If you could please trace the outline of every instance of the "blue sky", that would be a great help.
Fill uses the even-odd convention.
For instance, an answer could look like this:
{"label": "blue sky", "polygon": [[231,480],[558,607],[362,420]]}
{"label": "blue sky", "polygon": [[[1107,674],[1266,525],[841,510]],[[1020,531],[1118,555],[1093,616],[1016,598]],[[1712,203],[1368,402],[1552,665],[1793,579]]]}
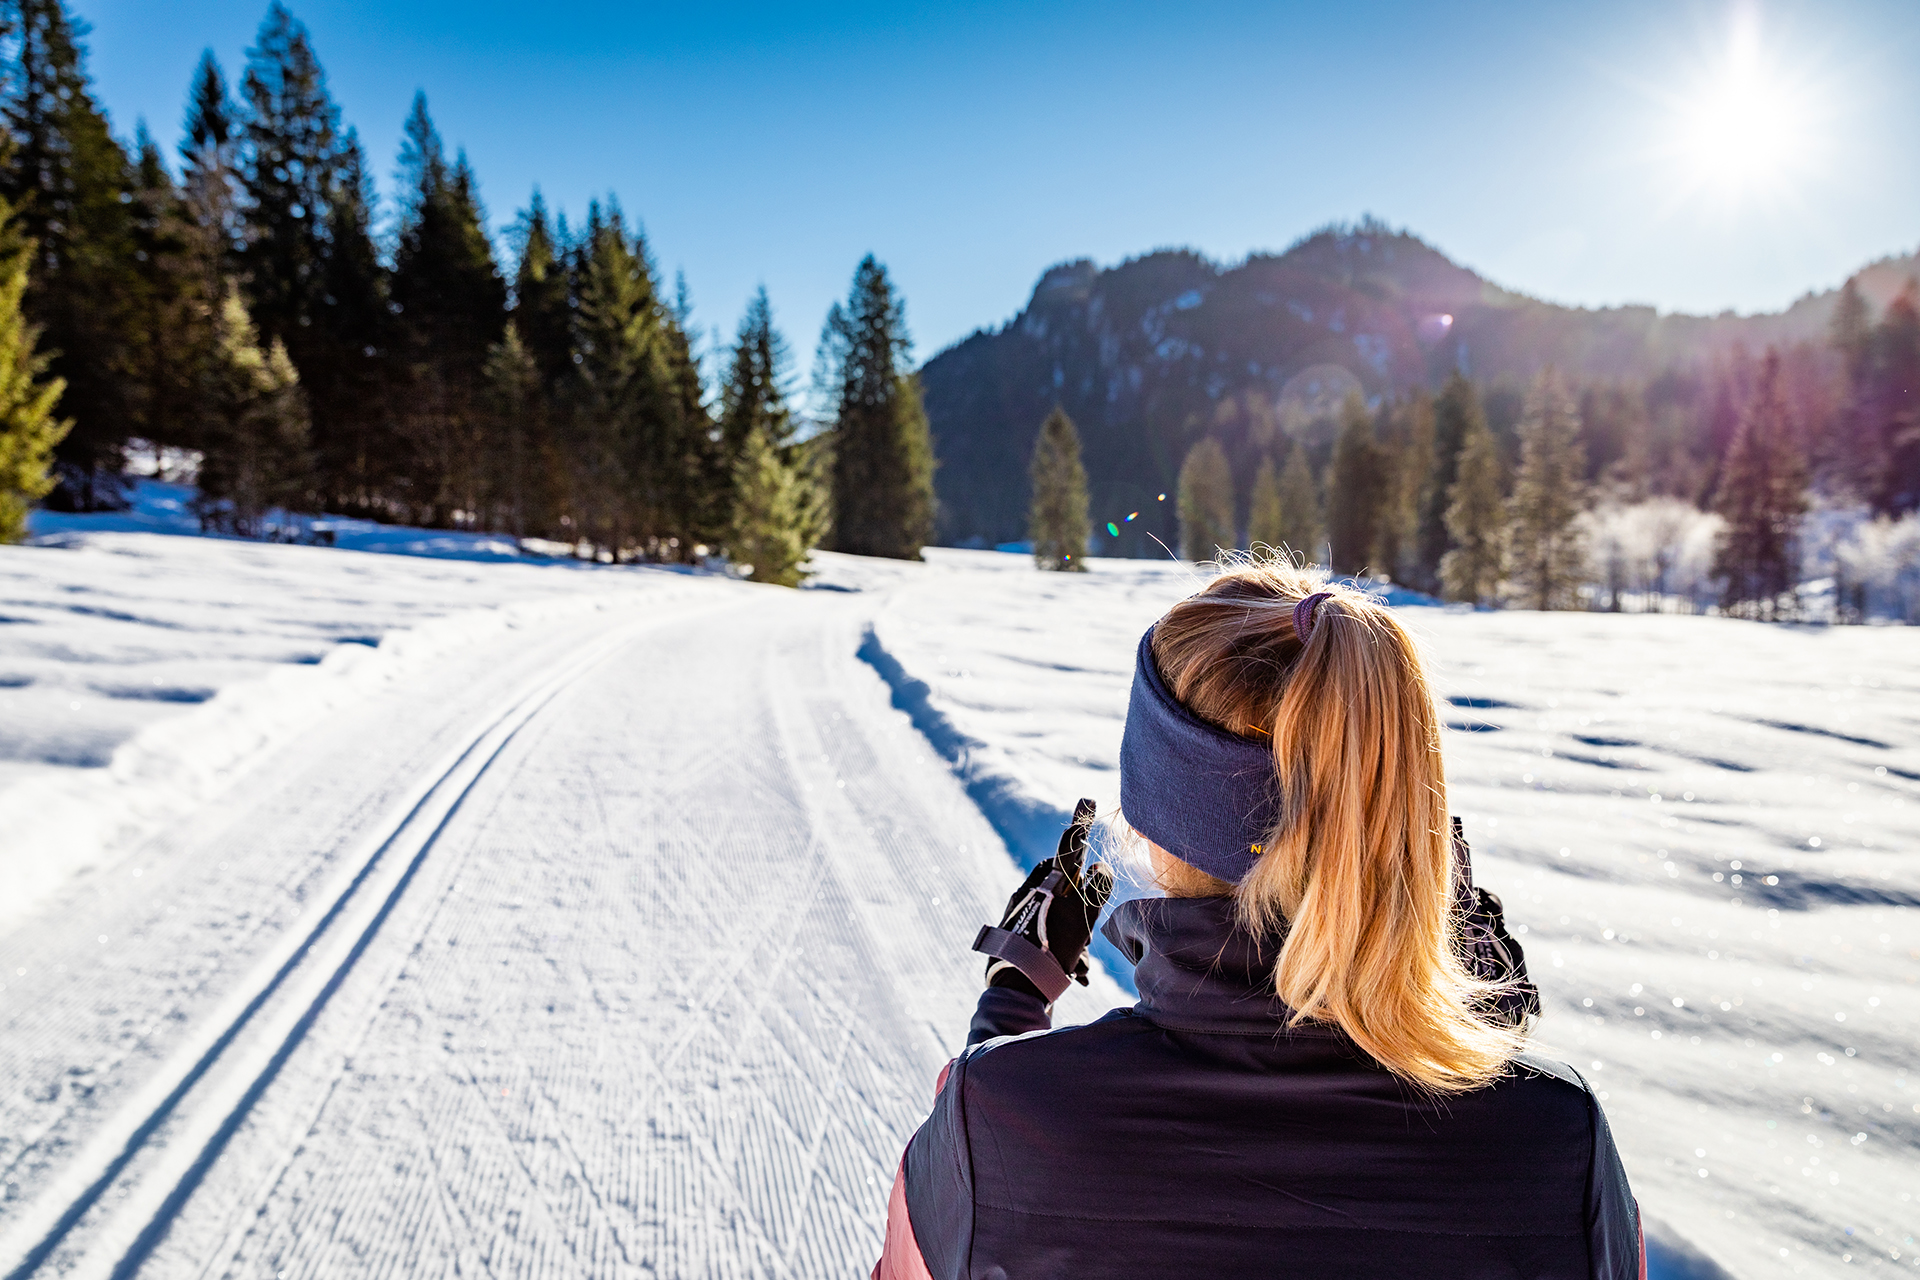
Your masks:
{"label": "blue sky", "polygon": [[[751,291],[764,282],[804,371],[825,310],[868,250],[887,263],[905,294],[920,357],[1017,312],[1046,265],[1084,255],[1107,265],[1160,246],[1190,246],[1222,261],[1285,246],[1316,226],[1373,212],[1505,285],[1569,304],[1649,303],[1670,311],[1775,310],[1807,290],[1833,286],[1866,260],[1920,245],[1920,8],[1910,0],[1827,0],[1823,3],[1418,4],[1360,0],[1341,5],[1249,4],[695,5],[296,1],[348,122],[358,127],[388,191],[402,122],[415,89],[424,89],[445,140],[469,152],[497,232],[507,227],[535,184],[577,219],[591,197],[613,194],[644,227],[665,270],[685,270],[701,324],[732,331]],[[123,135],[143,116],[166,146],[177,141],[188,75],[209,46],[236,82],[266,0],[80,0],[98,92]]]}

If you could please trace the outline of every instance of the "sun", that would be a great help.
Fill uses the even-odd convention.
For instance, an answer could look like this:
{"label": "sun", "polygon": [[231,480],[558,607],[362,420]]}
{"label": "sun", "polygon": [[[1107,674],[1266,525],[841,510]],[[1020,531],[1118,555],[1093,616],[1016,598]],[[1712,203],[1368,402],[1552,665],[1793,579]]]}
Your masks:
{"label": "sun", "polygon": [[1675,97],[1666,145],[1681,168],[1682,184],[1696,193],[1728,200],[1786,192],[1806,170],[1815,153],[1813,127],[1820,110],[1809,83],[1770,57],[1760,40],[1757,23],[1750,10],[1736,19],[1730,41],[1719,56],[1700,67],[1691,89]]}

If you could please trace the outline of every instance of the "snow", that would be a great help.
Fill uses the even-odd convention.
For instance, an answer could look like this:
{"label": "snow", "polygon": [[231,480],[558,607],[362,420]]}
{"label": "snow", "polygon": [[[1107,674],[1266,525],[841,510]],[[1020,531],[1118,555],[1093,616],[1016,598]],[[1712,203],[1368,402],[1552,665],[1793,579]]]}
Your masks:
{"label": "snow", "polygon": [[[128,516],[40,518],[41,545],[0,552],[0,993],[0,1272],[37,1258],[49,1274],[330,1274],[439,1271],[841,1275],[871,1265],[894,1164],[964,1026],[980,976],[966,946],[1083,794],[1110,806],[1133,649],[1144,626],[1202,580],[1186,565],[1091,560],[1089,574],[1039,574],[1025,555],[930,550],[925,565],[818,555],[815,589],[793,592],[665,571],[525,561],[499,541],[371,527],[341,531],[340,550],[192,536],[181,493],[150,482]],[[1594,1079],[1669,1264],[1695,1247],[1732,1275],[1831,1274],[1871,1259],[1908,1266],[1920,1178],[1915,821],[1920,799],[1920,673],[1906,628],[1773,627],[1697,616],[1489,613],[1406,605],[1448,699],[1448,769],[1482,882],[1504,896],[1548,1005],[1539,1038]],[[1066,1022],[1126,1000],[1114,971],[1062,1002]]]}
{"label": "snow", "polygon": [[347,701],[498,632],[576,613],[629,608],[688,587],[683,574],[573,563],[521,564],[508,539],[338,521],[341,550],[162,534],[197,533],[186,487],[143,480],[129,513],[82,516],[35,512],[32,547],[0,547],[0,830],[8,833],[0,854],[8,883],[0,918],[23,910],[72,872],[146,835],[232,784],[261,753]]}

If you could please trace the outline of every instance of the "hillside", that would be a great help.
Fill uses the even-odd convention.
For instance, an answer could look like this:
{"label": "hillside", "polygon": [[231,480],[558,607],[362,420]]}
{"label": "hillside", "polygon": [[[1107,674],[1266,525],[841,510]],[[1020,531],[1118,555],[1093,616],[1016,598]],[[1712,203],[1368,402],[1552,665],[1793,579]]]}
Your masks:
{"label": "hillside", "polygon": [[[1027,455],[1041,419],[1056,402],[1066,407],[1082,433],[1097,524],[1138,509],[1143,516],[1108,553],[1141,555],[1152,549],[1145,531],[1172,542],[1173,514],[1155,496],[1171,490],[1185,447],[1209,424],[1236,420],[1235,439],[1256,446],[1324,430],[1328,413],[1352,387],[1372,396],[1436,384],[1455,367],[1480,380],[1529,376],[1546,364],[1593,378],[1647,377],[1743,345],[1750,350],[1820,338],[1826,331],[1836,291],[1807,295],[1779,314],[1663,315],[1650,306],[1575,309],[1501,289],[1412,235],[1371,222],[1314,233],[1280,255],[1257,254],[1225,268],[1184,250],[1158,251],[1104,270],[1083,259],[1044,272],[1026,308],[998,331],[979,331],[930,359],[921,373],[940,462],[941,542],[982,545],[1024,536]],[[1866,296],[1880,307],[1920,268],[1920,254],[1877,261],[1857,277]]]}

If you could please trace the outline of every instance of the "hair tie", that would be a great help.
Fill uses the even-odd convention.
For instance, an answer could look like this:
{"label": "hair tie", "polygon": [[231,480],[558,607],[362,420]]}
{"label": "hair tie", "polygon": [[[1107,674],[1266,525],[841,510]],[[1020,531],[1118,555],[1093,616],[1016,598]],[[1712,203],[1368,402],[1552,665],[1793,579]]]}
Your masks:
{"label": "hair tie", "polygon": [[1316,620],[1316,608],[1320,602],[1333,598],[1334,593],[1322,591],[1308,595],[1295,606],[1293,612],[1293,622],[1298,640],[1304,645],[1308,642]]}

